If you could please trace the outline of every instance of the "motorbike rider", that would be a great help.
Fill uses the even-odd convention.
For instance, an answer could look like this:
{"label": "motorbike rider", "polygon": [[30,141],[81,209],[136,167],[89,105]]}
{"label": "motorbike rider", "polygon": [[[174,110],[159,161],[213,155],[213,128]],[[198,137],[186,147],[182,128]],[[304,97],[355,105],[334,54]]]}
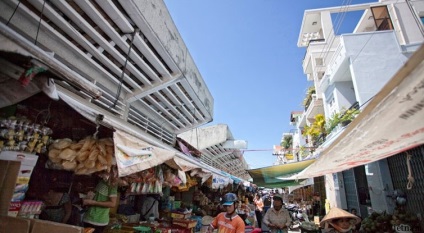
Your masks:
{"label": "motorbike rider", "polygon": [[221,213],[216,216],[208,228],[208,233],[212,233],[214,229],[218,229],[218,232],[233,233],[245,233],[245,224],[243,220],[236,212],[238,201],[237,195],[233,193],[228,193],[223,196],[222,200],[222,204],[226,211]]}
{"label": "motorbike rider", "polygon": [[270,230],[269,232],[272,233],[286,233],[288,232],[288,228],[291,224],[291,218],[289,212],[284,208],[283,207],[283,197],[279,194],[275,194],[273,197],[273,207],[268,210],[265,215],[263,219],[263,223],[267,225]]}

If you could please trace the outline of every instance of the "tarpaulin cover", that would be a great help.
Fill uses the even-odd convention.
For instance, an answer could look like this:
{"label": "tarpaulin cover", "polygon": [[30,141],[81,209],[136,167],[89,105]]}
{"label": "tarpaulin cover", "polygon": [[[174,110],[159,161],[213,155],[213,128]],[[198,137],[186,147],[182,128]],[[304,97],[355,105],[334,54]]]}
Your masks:
{"label": "tarpaulin cover", "polygon": [[273,188],[277,188],[286,187],[294,185],[298,185],[300,181],[286,180],[282,180],[281,178],[294,175],[300,172],[311,164],[316,160],[312,159],[310,160],[306,160],[298,162],[277,165],[255,169],[248,170],[248,172],[253,179],[253,181],[257,186]]}
{"label": "tarpaulin cover", "polygon": [[199,165],[193,163],[183,159],[176,156],[171,160],[166,161],[166,164],[171,167],[175,169],[180,170],[185,172],[190,171],[194,169],[199,168]]}
{"label": "tarpaulin cover", "polygon": [[[120,177],[125,176],[154,167],[163,163],[168,160],[170,160],[175,156],[175,152],[156,147],[153,146],[139,139],[121,131],[116,130],[113,137],[115,145],[115,155],[118,169],[118,173]],[[151,153],[149,154],[142,153],[138,156],[127,156],[130,152],[125,150],[126,149],[128,150],[129,147],[135,150],[140,150],[144,148],[152,148]]]}
{"label": "tarpaulin cover", "polygon": [[408,61],[373,99],[369,104],[347,128],[329,147],[324,149],[317,161],[306,169],[291,178],[310,178],[338,172],[383,159],[421,145],[424,143],[424,49],[423,45]]}
{"label": "tarpaulin cover", "polygon": [[213,173],[212,185],[212,189],[217,189],[221,188],[221,189],[227,186],[233,182],[231,178],[229,177],[221,176],[214,174]]}

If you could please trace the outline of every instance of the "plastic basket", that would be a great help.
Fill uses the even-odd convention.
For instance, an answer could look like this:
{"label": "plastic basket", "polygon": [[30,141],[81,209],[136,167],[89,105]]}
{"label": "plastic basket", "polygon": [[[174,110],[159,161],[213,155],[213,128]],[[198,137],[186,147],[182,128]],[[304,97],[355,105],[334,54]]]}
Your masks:
{"label": "plastic basket", "polygon": [[142,226],[137,226],[132,228],[138,232],[143,233],[150,233],[152,232],[150,227]]}

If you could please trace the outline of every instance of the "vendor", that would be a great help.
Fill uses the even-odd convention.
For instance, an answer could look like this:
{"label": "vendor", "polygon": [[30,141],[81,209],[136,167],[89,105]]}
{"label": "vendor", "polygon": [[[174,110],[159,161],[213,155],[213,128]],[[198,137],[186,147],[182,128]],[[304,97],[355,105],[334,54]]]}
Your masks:
{"label": "vendor", "polygon": [[159,219],[159,200],[160,196],[155,194],[150,194],[152,195],[147,195],[143,197],[142,201],[141,214],[141,218],[145,220],[149,220],[150,217],[154,217],[155,219]]}
{"label": "vendor", "polygon": [[339,208],[333,207],[326,216],[322,219],[321,223],[321,227],[325,227],[324,231],[322,232],[333,233],[342,233],[351,232],[355,225],[361,222],[361,220],[359,217]]}
{"label": "vendor", "polygon": [[94,198],[90,199],[88,194],[88,199],[83,199],[83,205],[88,207],[88,209],[84,216],[84,227],[91,227],[95,229],[94,233],[103,233],[104,229],[109,223],[109,216],[110,208],[116,207],[117,199],[117,180],[113,175],[106,172],[102,172],[98,174],[101,179],[97,185],[95,189]]}
{"label": "vendor", "polygon": [[72,205],[68,193],[64,192],[57,187],[53,181],[47,193],[43,196],[45,207],[39,217],[40,219],[62,223],[67,223],[71,215]]}

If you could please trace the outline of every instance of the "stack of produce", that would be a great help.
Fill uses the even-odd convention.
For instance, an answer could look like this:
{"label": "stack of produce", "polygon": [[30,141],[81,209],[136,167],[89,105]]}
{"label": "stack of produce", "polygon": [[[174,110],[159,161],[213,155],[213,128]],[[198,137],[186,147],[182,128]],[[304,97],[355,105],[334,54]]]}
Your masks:
{"label": "stack of produce", "polygon": [[313,222],[309,222],[305,221],[306,222],[301,222],[300,227],[303,231],[307,231],[312,232],[310,231],[318,232],[319,230],[319,226],[317,225]]}
{"label": "stack of produce", "polygon": [[73,171],[77,174],[85,175],[104,170],[110,171],[110,169],[113,163],[114,153],[114,145],[112,139],[108,138],[100,139],[96,139],[92,137],[88,137],[76,143],[69,139],[59,139],[50,145],[48,155],[55,168]]}
{"label": "stack of produce", "polygon": [[395,228],[408,228],[410,232],[422,232],[420,229],[420,224],[418,218],[414,214],[408,213],[406,211],[397,208],[392,215],[385,212],[380,213],[374,212],[368,217],[363,220],[361,226],[361,230],[365,232],[371,232],[375,233],[382,232],[387,232],[389,233],[394,232],[398,232]]}

